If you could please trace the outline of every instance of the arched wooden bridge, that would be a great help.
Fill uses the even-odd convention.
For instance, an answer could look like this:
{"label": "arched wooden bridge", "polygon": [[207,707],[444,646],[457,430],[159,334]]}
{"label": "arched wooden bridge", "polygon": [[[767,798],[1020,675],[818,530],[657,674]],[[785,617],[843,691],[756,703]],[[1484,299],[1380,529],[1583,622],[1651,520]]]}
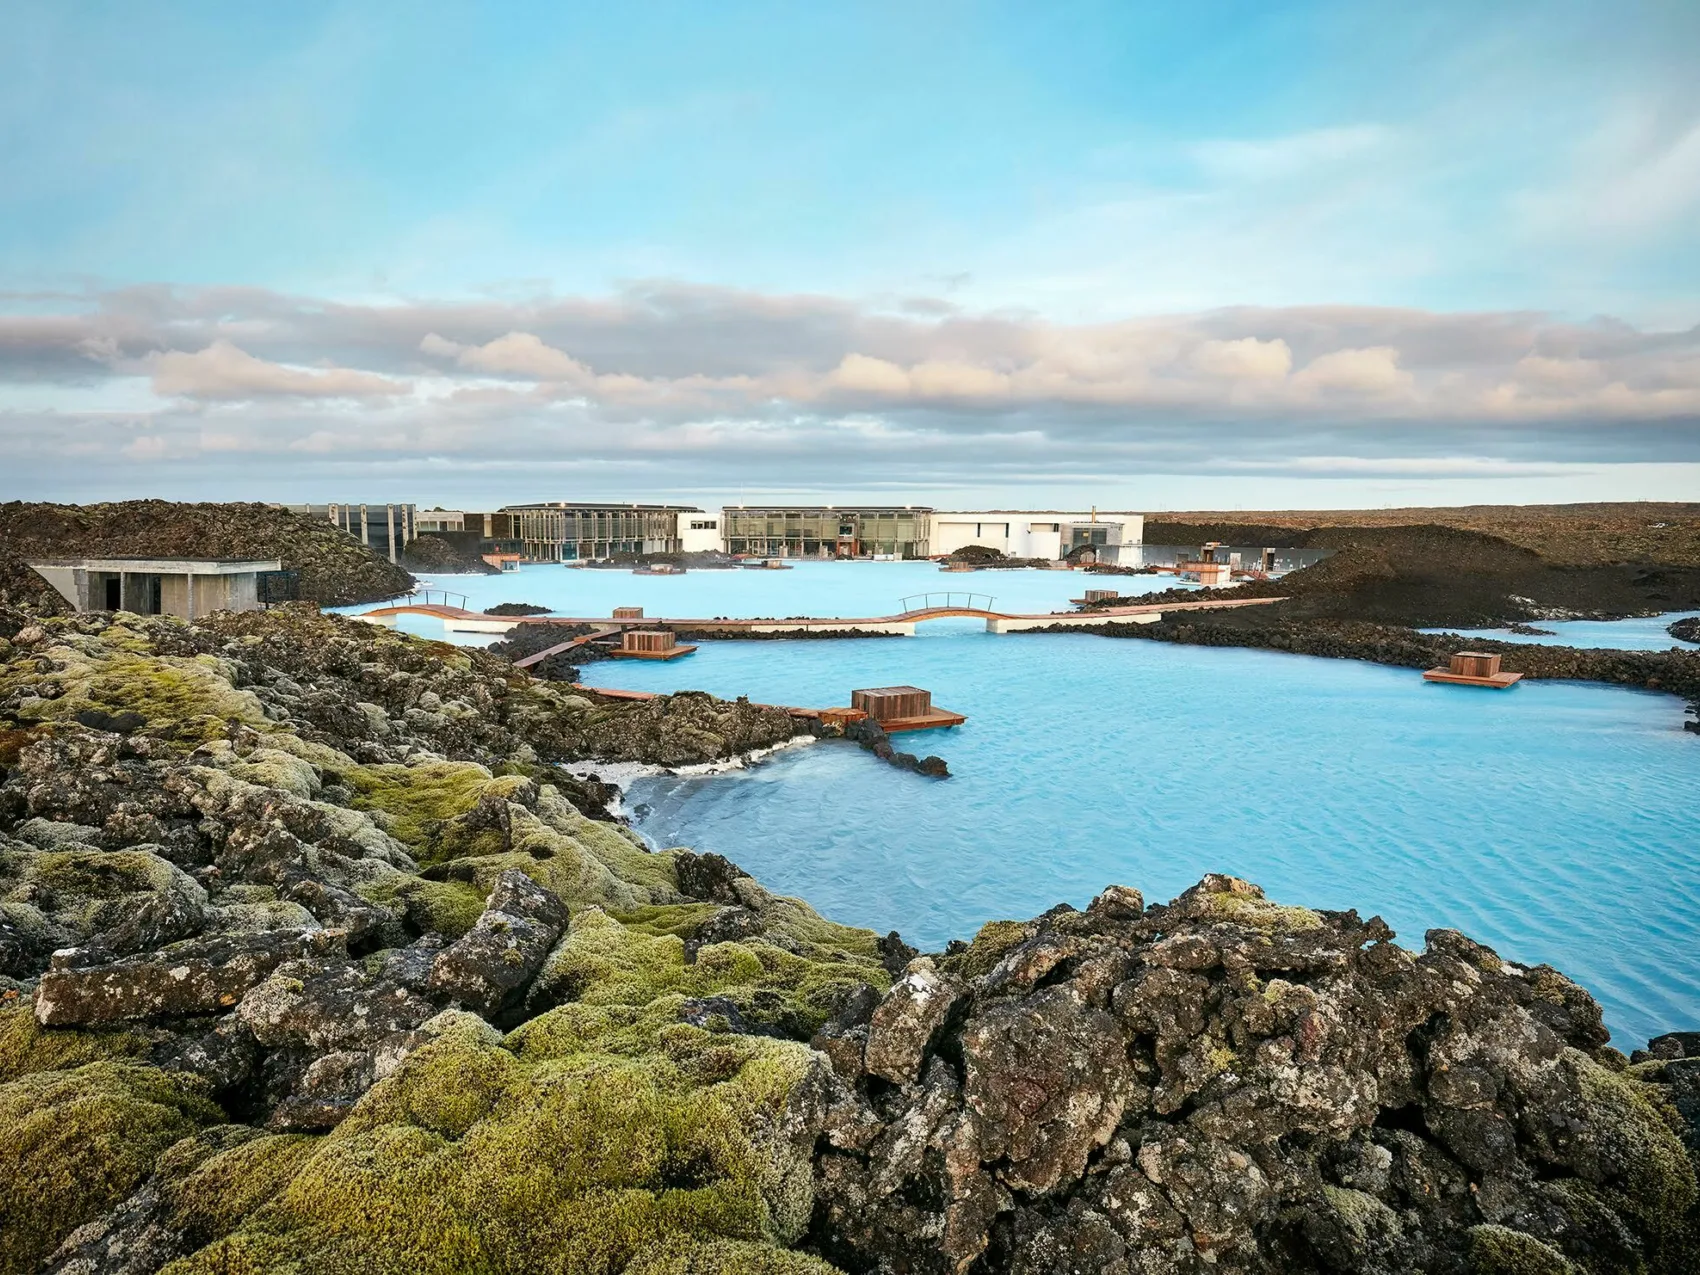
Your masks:
{"label": "arched wooden bridge", "polygon": [[360,613],[352,618],[390,625],[400,615],[419,615],[442,619],[445,629],[455,632],[504,633],[521,624],[588,625],[603,631],[598,637],[624,629],[661,627],[708,636],[717,633],[790,633],[857,632],[912,636],[919,624],[946,618],[983,618],[988,632],[1005,633],[1036,629],[1089,627],[1106,623],[1154,623],[1167,613],[1264,605],[1282,600],[1274,597],[1124,605],[1091,610],[1047,613],[1009,613],[978,605],[927,604],[880,617],[738,618],[680,618],[651,616],[638,618],[535,616],[493,616],[444,603],[406,601]]}

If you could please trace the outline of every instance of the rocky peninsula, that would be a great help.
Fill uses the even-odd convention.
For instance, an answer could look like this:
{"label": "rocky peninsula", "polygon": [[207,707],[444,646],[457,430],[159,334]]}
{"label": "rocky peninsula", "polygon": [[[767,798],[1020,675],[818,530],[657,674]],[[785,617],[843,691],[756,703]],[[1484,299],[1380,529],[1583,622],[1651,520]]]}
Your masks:
{"label": "rocky peninsula", "polygon": [[[1240,646],[1421,668],[1443,665],[1454,650],[1474,649],[1499,653],[1504,668],[1528,677],[1592,680],[1665,692],[1688,700],[1692,729],[1700,729],[1700,650],[1623,651],[1495,641],[1419,630],[1441,628],[1512,628],[1552,619],[1614,619],[1700,608],[1700,563],[1689,523],[1680,524],[1654,543],[1639,542],[1652,557],[1643,561],[1601,561],[1603,532],[1555,531],[1550,521],[1514,525],[1538,550],[1482,531],[1456,526],[1327,526],[1304,532],[1271,525],[1157,524],[1160,533],[1172,536],[1207,533],[1233,543],[1267,543],[1330,548],[1330,558],[1274,579],[1210,591],[1212,597],[1280,597],[1273,605],[1191,614],[1176,612],[1151,625],[1107,622],[1088,630],[1106,636],[1213,646]],[[1197,600],[1193,590],[1146,594],[1145,602]],[[1609,547],[1629,542],[1630,532],[1614,523]],[[1084,608],[1106,609],[1114,600]]]}
{"label": "rocky peninsula", "polygon": [[648,850],[606,811],[607,789],[557,766],[590,758],[684,765],[771,746],[795,729],[783,713],[691,694],[624,703],[518,673],[505,659],[294,608],[186,624],[120,615],[0,617],[0,1184],[0,1272],[625,1272],[629,1275],[1126,1272],[1659,1272],[1700,1264],[1700,1034],[1672,1034],[1630,1059],[1609,1046],[1593,999],[1552,968],[1517,966],[1450,930],[1409,951],[1379,919],[1275,904],[1248,882],[1213,875],[1167,905],[1112,885],[1087,908],[998,923],[933,955],[822,918],[712,855]]}

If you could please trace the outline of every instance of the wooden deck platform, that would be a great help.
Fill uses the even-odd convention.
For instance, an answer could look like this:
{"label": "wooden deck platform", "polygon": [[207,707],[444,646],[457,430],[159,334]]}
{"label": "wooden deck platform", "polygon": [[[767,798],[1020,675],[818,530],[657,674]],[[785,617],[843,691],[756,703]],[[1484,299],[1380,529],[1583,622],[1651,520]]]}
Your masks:
{"label": "wooden deck platform", "polygon": [[965,715],[933,707],[925,715],[881,720],[879,724],[889,734],[893,734],[937,728],[952,727],[965,723],[967,719]]}
{"label": "wooden deck platform", "polygon": [[660,660],[664,661],[676,659],[694,653],[698,648],[693,645],[675,645],[661,650],[635,650],[616,647],[609,650],[610,658],[627,659]]}
{"label": "wooden deck platform", "polygon": [[1500,689],[1508,688],[1522,679],[1523,674],[1514,672],[1501,672],[1486,676],[1477,676],[1454,673],[1448,668],[1434,668],[1423,672],[1424,681]]}

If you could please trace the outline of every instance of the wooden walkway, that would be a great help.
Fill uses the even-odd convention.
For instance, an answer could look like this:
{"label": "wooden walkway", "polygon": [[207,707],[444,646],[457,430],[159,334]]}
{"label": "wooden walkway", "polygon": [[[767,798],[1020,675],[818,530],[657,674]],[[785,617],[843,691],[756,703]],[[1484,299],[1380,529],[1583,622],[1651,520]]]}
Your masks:
{"label": "wooden walkway", "polygon": [[593,632],[573,638],[513,662],[515,667],[521,669],[528,669],[555,655],[563,653],[597,640],[616,636],[621,632],[617,626],[609,626]]}

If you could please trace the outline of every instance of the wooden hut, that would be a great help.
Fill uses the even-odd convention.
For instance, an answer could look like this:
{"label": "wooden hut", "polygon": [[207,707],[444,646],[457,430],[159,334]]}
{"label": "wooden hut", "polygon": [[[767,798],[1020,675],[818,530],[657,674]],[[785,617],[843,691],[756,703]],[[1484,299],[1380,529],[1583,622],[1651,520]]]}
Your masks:
{"label": "wooden hut", "polygon": [[912,686],[893,686],[889,687],[858,689],[852,692],[851,706],[877,721],[889,733],[959,725],[967,719],[962,715],[932,706],[931,692]]}
{"label": "wooden hut", "polygon": [[1450,656],[1448,667],[1431,669],[1424,673],[1424,678],[1429,681],[1503,689],[1521,680],[1523,674],[1500,671],[1501,655],[1477,652],[1457,652]]}
{"label": "wooden hut", "polygon": [[669,660],[693,653],[696,646],[676,644],[673,633],[665,630],[628,629],[621,632],[620,646],[609,653],[614,657],[656,660]]}

